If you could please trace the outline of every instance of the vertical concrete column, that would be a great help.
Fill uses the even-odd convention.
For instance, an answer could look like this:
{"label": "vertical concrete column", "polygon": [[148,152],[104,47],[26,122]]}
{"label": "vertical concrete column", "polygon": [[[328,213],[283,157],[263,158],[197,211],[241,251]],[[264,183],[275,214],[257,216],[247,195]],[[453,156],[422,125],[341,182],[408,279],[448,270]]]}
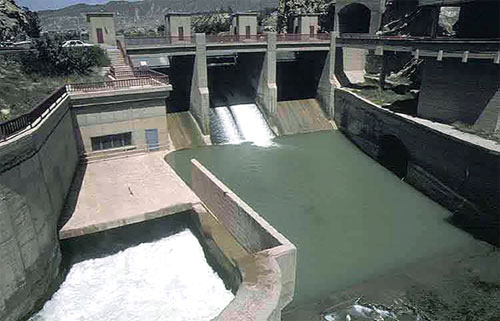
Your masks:
{"label": "vertical concrete column", "polygon": [[269,32],[267,35],[267,46],[257,91],[257,102],[265,111],[269,116],[273,116],[276,114],[277,98],[276,71],[276,48],[277,36],[275,32]]}
{"label": "vertical concrete column", "polygon": [[210,132],[209,115],[209,97],[207,69],[206,46],[206,38],[204,33],[195,33],[195,39],[196,51],[195,55],[193,75],[191,88],[190,111],[198,123],[203,134],[208,136]]}
{"label": "vertical concrete column", "polygon": [[331,119],[333,119],[334,107],[334,96],[336,84],[335,72],[336,50],[336,39],[338,35],[338,32],[332,32],[330,42],[330,48],[328,53],[326,59],[320,79],[318,86],[317,95],[321,105],[323,109]]}

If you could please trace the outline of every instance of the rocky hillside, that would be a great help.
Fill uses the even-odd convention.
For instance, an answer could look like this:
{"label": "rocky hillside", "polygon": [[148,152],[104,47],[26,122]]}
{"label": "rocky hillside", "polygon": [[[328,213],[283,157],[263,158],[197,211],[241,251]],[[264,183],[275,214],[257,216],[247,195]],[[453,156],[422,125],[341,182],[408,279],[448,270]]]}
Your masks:
{"label": "rocky hillside", "polygon": [[230,8],[235,11],[259,10],[267,8],[277,8],[279,5],[279,0],[144,0],[138,2],[116,1],[111,1],[104,5],[92,5],[80,4],[57,10],[48,10],[39,12],[42,26],[45,30],[67,30],[71,29],[75,30],[79,27],[82,29],[87,27],[85,20],[85,13],[100,11],[116,13],[117,30],[122,29],[126,30],[139,27],[150,28],[154,28],[163,23],[163,16],[169,11],[205,12]]}
{"label": "rocky hillside", "polygon": [[24,23],[26,23],[26,19],[25,14],[20,7],[19,8],[13,0],[0,0],[0,40],[3,38],[8,38],[12,35],[16,34]]}

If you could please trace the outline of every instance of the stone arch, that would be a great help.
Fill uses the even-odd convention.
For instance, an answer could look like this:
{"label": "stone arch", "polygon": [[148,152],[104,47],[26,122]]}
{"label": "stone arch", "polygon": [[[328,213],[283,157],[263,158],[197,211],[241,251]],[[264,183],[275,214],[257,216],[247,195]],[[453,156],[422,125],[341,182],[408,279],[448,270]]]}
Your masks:
{"label": "stone arch", "polygon": [[357,3],[352,3],[345,6],[338,12],[339,26],[339,33],[370,33],[371,14],[371,10],[363,4]]}
{"label": "stone arch", "polygon": [[409,154],[407,149],[401,140],[397,136],[391,135],[383,135],[379,140],[379,148],[377,158],[380,163],[395,174],[400,178],[406,177],[409,160]]}

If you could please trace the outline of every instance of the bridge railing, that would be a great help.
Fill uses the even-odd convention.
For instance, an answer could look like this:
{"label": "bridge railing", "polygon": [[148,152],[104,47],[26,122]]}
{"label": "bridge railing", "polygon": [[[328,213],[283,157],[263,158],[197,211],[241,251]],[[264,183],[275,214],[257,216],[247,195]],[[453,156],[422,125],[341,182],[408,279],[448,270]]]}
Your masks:
{"label": "bridge railing", "polygon": [[101,81],[99,82],[79,83],[65,85],[68,92],[89,92],[110,91],[118,89],[132,88],[134,87],[157,86],[162,86],[169,85],[169,76],[158,73],[160,75],[156,75],[148,77],[141,77],[121,79]]}
{"label": "bridge railing", "polygon": [[231,35],[223,34],[221,35],[206,35],[206,42],[209,43],[243,43],[262,42],[266,42],[267,38],[267,34],[247,35]]}
{"label": "bridge railing", "polygon": [[191,35],[187,35],[183,36],[177,36],[173,37],[161,36],[138,36],[126,37],[125,40],[127,47],[140,46],[158,46],[173,45],[180,44],[178,45],[186,44],[190,44],[194,43],[194,37]]}
{"label": "bridge railing", "polygon": [[38,120],[41,120],[47,116],[50,112],[53,106],[57,101],[60,98],[66,93],[66,89],[64,85],[53,92],[51,95],[46,98],[28,113],[22,115],[13,119],[0,124],[0,140],[7,140],[15,134],[29,127],[31,128]]}
{"label": "bridge railing", "polygon": [[308,34],[301,34],[287,33],[285,34],[277,34],[277,41],[280,42],[308,42],[329,41],[330,39],[330,34],[326,33],[320,33],[312,35]]}

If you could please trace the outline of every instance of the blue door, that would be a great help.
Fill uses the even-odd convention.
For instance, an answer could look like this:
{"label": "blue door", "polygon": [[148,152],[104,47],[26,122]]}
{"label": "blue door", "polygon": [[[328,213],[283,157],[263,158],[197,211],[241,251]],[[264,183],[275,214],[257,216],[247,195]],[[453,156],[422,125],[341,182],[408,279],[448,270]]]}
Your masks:
{"label": "blue door", "polygon": [[146,129],[145,132],[146,137],[146,141],[148,148],[149,151],[155,151],[159,150],[158,130],[156,129]]}

